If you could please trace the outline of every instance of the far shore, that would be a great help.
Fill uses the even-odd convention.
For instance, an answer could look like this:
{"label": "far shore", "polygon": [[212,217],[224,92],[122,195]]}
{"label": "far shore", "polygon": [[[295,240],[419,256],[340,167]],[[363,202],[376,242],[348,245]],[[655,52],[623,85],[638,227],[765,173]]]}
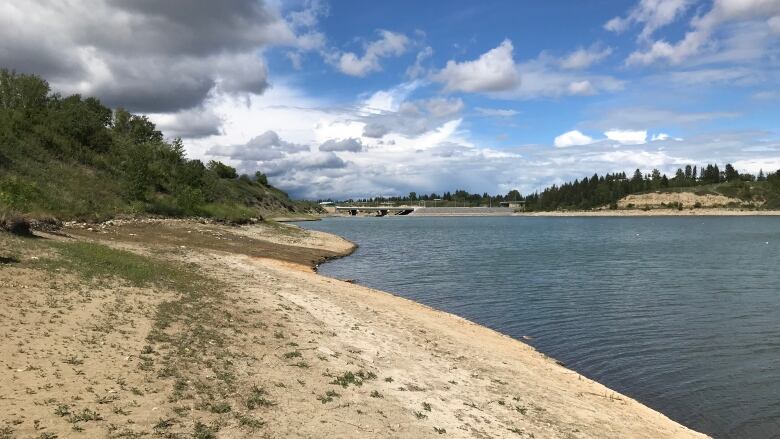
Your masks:
{"label": "far shore", "polygon": [[[427,208],[423,211],[418,211],[407,216],[412,217],[663,217],[696,216],[780,216],[780,210],[766,210],[719,208],[671,209],[658,208],[654,209],[580,210],[541,211],[524,212],[507,209],[505,213],[495,209],[482,211],[483,208],[458,208],[456,212],[449,209],[443,209],[437,212],[435,208]],[[319,218],[338,217],[350,217],[350,215],[328,213]],[[298,218],[282,219],[282,221],[309,221],[313,218],[300,219]],[[358,217],[373,217],[377,215],[362,214]]]}
{"label": "far shore", "polygon": [[755,210],[715,208],[679,209],[652,209],[648,210],[638,209],[604,210],[582,211],[560,211],[538,212],[522,212],[514,213],[513,216],[572,217],[617,217],[662,216],[780,216],[780,210]]}

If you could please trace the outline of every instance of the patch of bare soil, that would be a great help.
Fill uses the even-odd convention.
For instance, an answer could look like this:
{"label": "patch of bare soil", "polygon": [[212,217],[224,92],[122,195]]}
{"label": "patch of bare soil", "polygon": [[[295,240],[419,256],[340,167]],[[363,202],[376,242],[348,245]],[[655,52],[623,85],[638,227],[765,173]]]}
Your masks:
{"label": "patch of bare soil", "polygon": [[738,199],[715,194],[698,194],[691,192],[671,192],[667,193],[663,192],[655,192],[657,193],[635,194],[629,195],[618,201],[618,208],[664,208],[676,206],[680,206],[683,208],[707,208],[730,207],[739,207],[747,204]]}

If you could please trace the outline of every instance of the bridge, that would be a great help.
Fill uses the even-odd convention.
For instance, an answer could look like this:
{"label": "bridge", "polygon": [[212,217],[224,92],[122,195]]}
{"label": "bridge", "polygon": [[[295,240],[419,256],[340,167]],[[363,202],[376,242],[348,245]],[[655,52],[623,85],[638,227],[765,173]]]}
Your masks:
{"label": "bridge", "polygon": [[379,216],[385,216],[390,214],[395,215],[409,215],[415,211],[416,207],[412,206],[400,206],[396,207],[390,206],[335,206],[335,212],[348,212],[350,215],[355,216],[360,212],[371,213],[375,213]]}

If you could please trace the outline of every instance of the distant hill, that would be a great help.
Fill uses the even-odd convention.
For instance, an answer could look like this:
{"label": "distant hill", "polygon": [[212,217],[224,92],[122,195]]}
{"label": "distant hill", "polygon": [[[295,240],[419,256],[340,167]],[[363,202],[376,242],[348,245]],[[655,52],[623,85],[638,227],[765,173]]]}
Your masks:
{"label": "distant hill", "polygon": [[94,221],[126,214],[152,214],[175,217],[198,216],[240,222],[270,214],[279,215],[311,212],[320,209],[315,203],[293,201],[282,191],[270,185],[263,174],[238,176],[234,168],[216,161],[206,163],[186,158],[181,140],[166,141],[155,125],[144,116],[133,115],[121,109],[113,110],[102,105],[98,99],[76,95],[65,97],[51,93],[48,83],[39,77],[0,70],[0,213],[22,213],[33,216],[53,216],[63,220],[76,219]]}

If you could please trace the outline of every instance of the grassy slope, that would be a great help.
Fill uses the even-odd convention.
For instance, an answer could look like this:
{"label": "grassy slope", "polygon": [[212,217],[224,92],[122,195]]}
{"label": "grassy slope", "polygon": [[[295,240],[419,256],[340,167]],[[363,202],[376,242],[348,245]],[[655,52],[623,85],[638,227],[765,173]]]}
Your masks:
{"label": "grassy slope", "polygon": [[202,216],[233,221],[244,221],[266,215],[298,215],[320,209],[313,203],[291,201],[285,193],[269,185],[264,175],[238,177],[235,169],[218,162],[204,163],[186,158],[181,140],[166,141],[163,135],[148,118],[131,114],[121,109],[113,110],[102,105],[98,100],[77,95],[64,97],[51,93],[47,82],[34,75],[18,74],[0,69],[0,213],[22,213],[32,216],[53,216],[63,219],[101,220],[120,215],[145,213],[177,217]]}
{"label": "grassy slope", "polygon": [[[0,210],[14,210],[33,216],[54,216],[64,220],[77,219],[92,221],[110,218],[118,215],[148,213],[170,216],[188,216],[176,206],[174,195],[156,192],[145,202],[127,200],[121,177],[107,170],[87,165],[71,159],[57,157],[42,148],[28,144],[24,148],[5,149],[0,145],[0,153],[3,159],[0,165]],[[275,214],[297,214],[315,211],[317,207],[312,203],[291,201],[285,193],[271,186],[264,186],[240,179],[221,179],[216,181],[221,200],[199,204],[197,213],[202,216],[235,221]]]}

